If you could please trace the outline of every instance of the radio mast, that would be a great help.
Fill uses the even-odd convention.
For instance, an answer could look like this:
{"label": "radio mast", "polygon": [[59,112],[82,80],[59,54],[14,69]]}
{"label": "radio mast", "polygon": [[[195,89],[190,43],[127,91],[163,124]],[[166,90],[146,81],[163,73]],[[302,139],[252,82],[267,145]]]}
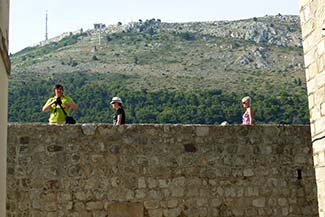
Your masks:
{"label": "radio mast", "polygon": [[45,41],[49,40],[48,39],[48,14],[46,9],[46,21],[45,25],[46,23],[45,28]]}
{"label": "radio mast", "polygon": [[101,23],[99,23],[99,47],[101,47],[101,29],[103,28],[103,24]]}

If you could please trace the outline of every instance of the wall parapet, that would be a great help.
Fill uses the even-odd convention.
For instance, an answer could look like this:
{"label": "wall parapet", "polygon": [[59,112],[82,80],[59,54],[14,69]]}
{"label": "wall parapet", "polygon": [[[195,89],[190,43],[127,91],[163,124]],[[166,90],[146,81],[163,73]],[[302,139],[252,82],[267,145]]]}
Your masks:
{"label": "wall parapet", "polygon": [[8,127],[7,194],[7,216],[82,216],[98,217],[113,216],[152,217],[173,216],[177,217],[248,216],[318,216],[316,186],[309,126],[258,125],[254,126],[173,125],[124,125],[116,127],[105,124],[84,124],[56,126],[38,123],[28,124],[19,124],[11,123]]}

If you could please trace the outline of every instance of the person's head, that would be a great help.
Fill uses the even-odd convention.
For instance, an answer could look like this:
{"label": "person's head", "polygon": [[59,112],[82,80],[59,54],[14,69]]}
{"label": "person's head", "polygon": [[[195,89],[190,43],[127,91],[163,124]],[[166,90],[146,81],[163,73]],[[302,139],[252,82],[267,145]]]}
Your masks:
{"label": "person's head", "polygon": [[249,96],[245,96],[247,97],[242,98],[241,102],[242,100],[242,103],[243,107],[246,108],[250,107],[251,99]]}
{"label": "person's head", "polygon": [[121,98],[117,97],[113,97],[110,103],[112,106],[112,108],[117,109],[122,106],[122,102]]}
{"label": "person's head", "polygon": [[64,89],[62,85],[60,84],[56,84],[53,89],[54,94],[56,97],[60,97],[63,96]]}

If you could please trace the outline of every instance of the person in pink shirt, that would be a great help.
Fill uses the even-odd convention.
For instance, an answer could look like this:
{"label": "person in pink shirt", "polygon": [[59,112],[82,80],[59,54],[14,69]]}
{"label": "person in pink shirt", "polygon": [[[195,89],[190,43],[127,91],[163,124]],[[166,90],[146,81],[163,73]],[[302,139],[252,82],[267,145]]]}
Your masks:
{"label": "person in pink shirt", "polygon": [[245,112],[242,117],[242,124],[245,125],[252,125],[253,123],[253,111],[251,107],[251,98],[249,96],[245,96],[247,97],[242,98],[242,104],[245,109]]}

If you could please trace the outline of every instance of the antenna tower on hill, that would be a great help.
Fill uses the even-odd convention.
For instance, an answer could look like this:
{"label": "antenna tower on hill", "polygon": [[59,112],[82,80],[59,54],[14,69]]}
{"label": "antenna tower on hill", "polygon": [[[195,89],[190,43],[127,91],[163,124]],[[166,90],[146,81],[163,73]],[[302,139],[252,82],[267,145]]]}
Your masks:
{"label": "antenna tower on hill", "polygon": [[46,19],[45,32],[45,39],[47,42],[48,38],[48,14],[46,9]]}

